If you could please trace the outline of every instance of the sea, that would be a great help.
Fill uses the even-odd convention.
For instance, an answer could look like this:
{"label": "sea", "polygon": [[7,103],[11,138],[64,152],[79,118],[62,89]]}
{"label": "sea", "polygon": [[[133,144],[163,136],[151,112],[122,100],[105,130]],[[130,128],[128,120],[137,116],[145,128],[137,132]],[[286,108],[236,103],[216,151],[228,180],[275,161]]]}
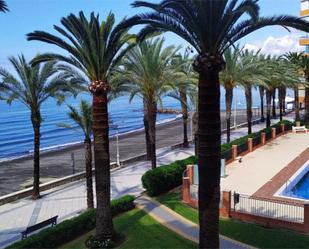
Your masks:
{"label": "sea", "polygon": [[[33,150],[33,132],[30,117],[30,111],[21,103],[16,101],[9,105],[4,101],[0,101],[0,162],[26,156],[32,154]],[[83,142],[83,135],[79,129],[68,117],[68,104],[78,107],[79,103],[81,99],[91,102],[90,94],[80,94],[77,98],[68,98],[62,106],[57,105],[55,99],[49,99],[42,105],[41,112],[43,120],[41,128],[41,151],[57,150]],[[110,128],[110,136],[114,136],[118,132],[119,134],[123,133],[132,132],[143,128],[143,118],[142,99],[136,98],[129,104],[129,96],[121,96],[109,104],[109,119],[112,124]],[[234,90],[234,107],[237,102],[237,108],[241,109],[245,109],[245,100],[244,91],[240,87]],[[163,107],[166,108],[180,109],[179,101],[169,97],[163,97]],[[181,117],[174,114],[157,114],[157,123],[164,123]],[[259,107],[259,95],[257,90],[253,90],[253,107]],[[221,90],[221,109],[225,110],[224,91],[223,87]],[[63,128],[58,125],[62,123],[70,124],[73,128]]]}

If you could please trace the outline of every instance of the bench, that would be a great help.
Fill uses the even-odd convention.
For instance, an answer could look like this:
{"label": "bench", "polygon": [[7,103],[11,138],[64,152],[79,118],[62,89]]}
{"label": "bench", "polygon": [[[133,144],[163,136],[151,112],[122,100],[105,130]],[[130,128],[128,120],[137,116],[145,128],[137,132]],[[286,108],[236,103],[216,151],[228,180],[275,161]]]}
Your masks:
{"label": "bench", "polygon": [[51,218],[36,224],[28,227],[22,233],[21,231],[22,236],[22,240],[23,239],[27,238],[27,235],[33,232],[49,225],[51,225],[53,226],[57,224],[57,220],[58,216],[55,216]]}
{"label": "bench", "polygon": [[292,132],[294,133],[301,132],[305,132],[306,134],[307,130],[305,126],[292,126]]}

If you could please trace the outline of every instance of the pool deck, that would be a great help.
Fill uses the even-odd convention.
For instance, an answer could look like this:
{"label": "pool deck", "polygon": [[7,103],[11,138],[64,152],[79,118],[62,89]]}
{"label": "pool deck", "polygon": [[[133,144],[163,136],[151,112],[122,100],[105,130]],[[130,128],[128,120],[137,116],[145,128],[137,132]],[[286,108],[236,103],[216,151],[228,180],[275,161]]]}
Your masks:
{"label": "pool deck", "polygon": [[244,156],[241,163],[234,161],[226,167],[227,178],[221,178],[221,190],[231,190],[243,194],[252,196],[252,195],[261,197],[278,199],[283,200],[289,200],[285,198],[278,198],[272,196],[309,158],[309,133],[288,133],[281,136],[263,146]]}

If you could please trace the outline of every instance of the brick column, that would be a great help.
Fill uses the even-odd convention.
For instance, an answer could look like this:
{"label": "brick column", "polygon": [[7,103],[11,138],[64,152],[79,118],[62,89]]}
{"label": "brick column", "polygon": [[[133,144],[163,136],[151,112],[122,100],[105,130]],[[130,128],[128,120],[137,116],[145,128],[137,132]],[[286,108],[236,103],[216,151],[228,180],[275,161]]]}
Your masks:
{"label": "brick column", "polygon": [[190,203],[190,181],[189,177],[185,177],[183,178],[182,193],[183,201],[186,203]]}
{"label": "brick column", "polygon": [[228,218],[230,217],[231,195],[231,191],[223,191],[222,194],[222,196],[220,204],[220,217]]}
{"label": "brick column", "polygon": [[264,145],[266,142],[266,136],[265,132],[262,132],[261,135],[261,143]]}
{"label": "brick column", "polygon": [[285,124],[281,124],[281,129],[282,133],[285,133]]}
{"label": "brick column", "polygon": [[232,145],[232,159],[235,160],[237,156],[237,145]]}
{"label": "brick column", "polygon": [[194,169],[193,165],[187,165],[187,176],[189,179],[189,183],[192,184],[194,183]]}
{"label": "brick column", "polygon": [[304,206],[304,233],[309,234],[309,203],[305,203]]}
{"label": "brick column", "polygon": [[276,138],[276,128],[272,128],[272,139]]}
{"label": "brick column", "polygon": [[253,139],[252,138],[248,138],[248,148],[249,152],[252,152],[253,150]]}

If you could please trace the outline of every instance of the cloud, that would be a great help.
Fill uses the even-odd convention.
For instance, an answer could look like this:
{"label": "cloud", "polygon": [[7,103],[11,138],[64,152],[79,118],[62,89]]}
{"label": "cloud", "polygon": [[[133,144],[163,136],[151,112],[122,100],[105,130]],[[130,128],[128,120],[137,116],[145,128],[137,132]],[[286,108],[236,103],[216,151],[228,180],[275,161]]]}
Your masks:
{"label": "cloud", "polygon": [[298,33],[291,33],[291,34],[283,36],[284,37],[277,37],[269,36],[266,40],[262,41],[258,41],[253,43],[249,43],[245,44],[244,48],[250,50],[257,51],[261,48],[261,53],[266,54],[277,55],[281,55],[287,52],[297,52],[304,51],[304,47],[299,45],[299,39],[301,35]]}

